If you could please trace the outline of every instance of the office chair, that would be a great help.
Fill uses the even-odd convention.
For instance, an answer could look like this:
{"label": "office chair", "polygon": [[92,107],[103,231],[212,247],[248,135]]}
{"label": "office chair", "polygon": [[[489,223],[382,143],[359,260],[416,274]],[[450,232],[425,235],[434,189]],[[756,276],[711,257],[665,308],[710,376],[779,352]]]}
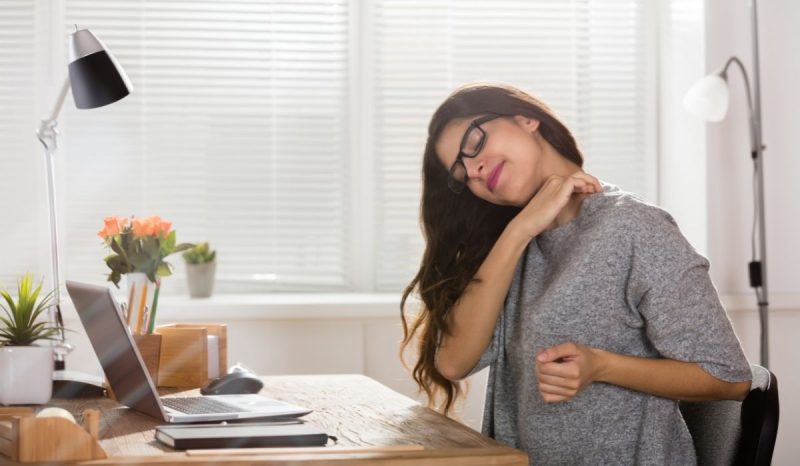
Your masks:
{"label": "office chair", "polygon": [[770,465],[776,438],[779,418],[779,405],[777,379],[767,368],[751,364],[753,379],[751,390],[743,402],[729,400],[694,402],[679,401],[679,406],[693,439],[698,459],[698,466],[735,466]]}

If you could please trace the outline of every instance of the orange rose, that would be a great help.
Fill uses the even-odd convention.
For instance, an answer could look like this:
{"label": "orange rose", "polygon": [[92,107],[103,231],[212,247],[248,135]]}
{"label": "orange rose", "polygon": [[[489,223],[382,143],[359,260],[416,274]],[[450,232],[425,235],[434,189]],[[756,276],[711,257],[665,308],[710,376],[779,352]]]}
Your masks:
{"label": "orange rose", "polygon": [[165,221],[160,218],[160,216],[154,215],[156,216],[151,216],[140,219],[138,218],[134,218],[132,227],[134,236],[140,238],[151,236],[165,237],[169,232],[171,228],[171,222]]}
{"label": "orange rose", "polygon": [[98,231],[98,235],[105,240],[112,236],[117,235],[121,233],[123,229],[129,225],[129,219],[125,217],[117,216],[109,216],[104,219],[104,227]]}
{"label": "orange rose", "polygon": [[151,236],[153,233],[152,222],[147,218],[133,218],[132,229],[134,237],[143,238],[147,236]]}
{"label": "orange rose", "polygon": [[159,223],[158,227],[159,235],[162,237],[166,237],[170,232],[172,224],[168,221],[162,220],[159,219]]}

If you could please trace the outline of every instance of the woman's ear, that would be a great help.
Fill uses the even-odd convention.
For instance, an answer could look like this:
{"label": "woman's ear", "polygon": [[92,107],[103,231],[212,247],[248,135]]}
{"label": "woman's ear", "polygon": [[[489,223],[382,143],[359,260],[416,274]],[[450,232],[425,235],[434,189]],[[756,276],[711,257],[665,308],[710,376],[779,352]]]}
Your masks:
{"label": "woman's ear", "polygon": [[517,124],[521,127],[527,131],[531,133],[535,133],[538,129],[540,122],[539,120],[532,118],[520,115],[516,115],[514,118]]}

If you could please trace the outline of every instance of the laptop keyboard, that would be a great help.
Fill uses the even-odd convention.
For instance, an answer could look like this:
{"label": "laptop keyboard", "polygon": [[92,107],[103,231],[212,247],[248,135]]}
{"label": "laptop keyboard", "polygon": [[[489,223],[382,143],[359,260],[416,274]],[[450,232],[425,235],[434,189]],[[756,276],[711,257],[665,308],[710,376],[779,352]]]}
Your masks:
{"label": "laptop keyboard", "polygon": [[185,414],[216,414],[241,412],[242,409],[214,399],[203,397],[167,397],[161,399],[162,404],[167,407]]}

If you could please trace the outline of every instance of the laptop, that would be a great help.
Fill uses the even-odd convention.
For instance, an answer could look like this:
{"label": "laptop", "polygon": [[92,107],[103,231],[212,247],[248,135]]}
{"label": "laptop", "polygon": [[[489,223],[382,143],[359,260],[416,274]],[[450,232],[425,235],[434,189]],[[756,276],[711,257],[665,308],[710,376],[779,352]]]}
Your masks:
{"label": "laptop", "polygon": [[115,396],[120,403],[142,413],[169,423],[182,423],[237,420],[235,419],[295,418],[308,414],[311,410],[256,394],[199,396],[193,397],[159,397],[158,393],[123,317],[122,311],[108,287],[76,282],[67,280],[66,287]]}

